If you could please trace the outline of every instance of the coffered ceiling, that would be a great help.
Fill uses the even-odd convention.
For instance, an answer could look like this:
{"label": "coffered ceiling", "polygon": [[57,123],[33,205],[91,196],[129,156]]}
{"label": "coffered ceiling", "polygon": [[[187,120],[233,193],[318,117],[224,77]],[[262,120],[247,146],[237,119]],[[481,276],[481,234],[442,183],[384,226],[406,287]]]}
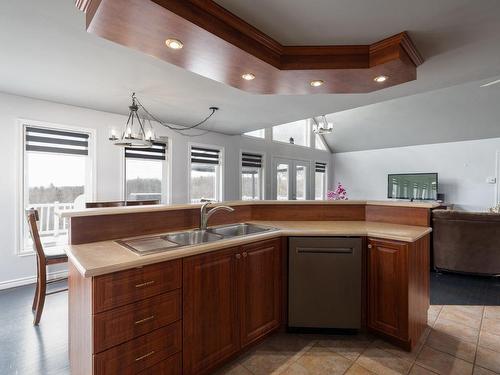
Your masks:
{"label": "coffered ceiling", "polygon": [[[223,6],[283,44],[369,44],[406,29],[426,62],[417,68],[418,80],[366,94],[264,95],[251,94],[198,75],[148,55],[103,39],[85,31],[85,17],[70,0],[19,0],[0,2],[0,42],[3,48],[0,63],[0,91],[117,113],[126,114],[131,91],[136,91],[146,105],[164,120],[183,125],[189,125],[207,114],[209,106],[216,105],[222,109],[207,127],[230,135],[322,114],[332,113],[450,87],[481,80],[500,75],[500,49],[498,43],[500,32],[500,2],[493,0],[382,0],[376,1],[354,0],[317,0],[313,1],[291,0],[216,0]],[[342,126],[343,140],[342,150],[359,149],[359,141],[353,136],[360,126],[371,125],[362,123],[356,127]],[[407,126],[408,133],[419,128],[411,122],[393,126]],[[399,111],[399,106],[393,104],[390,111]],[[394,144],[404,143],[404,139],[395,139]],[[363,148],[372,147],[363,143]]]}
{"label": "coffered ceiling", "polygon": [[76,6],[86,14],[87,31],[106,39],[153,56],[192,72],[250,93],[261,94],[296,94],[369,93],[417,79],[416,68],[424,62],[408,33],[402,31],[372,43],[353,45],[284,45],[211,0],[190,0],[186,1],[170,0],[76,0]]}

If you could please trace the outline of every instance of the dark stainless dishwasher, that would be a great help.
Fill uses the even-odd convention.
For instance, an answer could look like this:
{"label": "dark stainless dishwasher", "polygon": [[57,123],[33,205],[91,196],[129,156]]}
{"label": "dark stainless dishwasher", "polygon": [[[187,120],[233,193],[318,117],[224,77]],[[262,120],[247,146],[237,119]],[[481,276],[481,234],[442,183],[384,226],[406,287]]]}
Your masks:
{"label": "dark stainless dishwasher", "polygon": [[355,237],[290,237],[289,242],[289,304],[288,323],[289,327],[348,329],[359,329],[361,324],[362,239]]}

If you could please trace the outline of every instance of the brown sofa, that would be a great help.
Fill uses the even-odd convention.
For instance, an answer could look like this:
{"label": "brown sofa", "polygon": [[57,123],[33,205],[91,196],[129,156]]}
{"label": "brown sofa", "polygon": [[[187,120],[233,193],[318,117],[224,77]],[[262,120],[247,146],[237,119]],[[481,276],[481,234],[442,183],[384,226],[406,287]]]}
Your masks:
{"label": "brown sofa", "polygon": [[500,214],[467,212],[448,210],[434,210],[432,214],[433,218],[433,253],[434,267],[439,270],[486,275],[500,275]]}

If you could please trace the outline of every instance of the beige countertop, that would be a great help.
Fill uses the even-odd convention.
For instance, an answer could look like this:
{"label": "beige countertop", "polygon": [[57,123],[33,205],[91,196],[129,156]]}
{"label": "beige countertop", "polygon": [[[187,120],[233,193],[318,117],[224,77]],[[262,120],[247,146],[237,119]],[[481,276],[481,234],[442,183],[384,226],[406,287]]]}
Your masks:
{"label": "beige countertop", "polygon": [[194,255],[257,241],[285,236],[366,236],[408,242],[413,242],[431,232],[432,228],[375,222],[355,221],[252,221],[252,223],[273,227],[279,230],[232,238],[204,244],[182,247],[164,252],[140,256],[111,240],[77,245],[68,245],[66,251],[70,260],[84,277],[91,277],[160,262]]}
{"label": "beige countertop", "polygon": [[[254,205],[276,205],[285,204],[302,205],[306,204],[337,205],[366,205],[389,206],[424,208],[432,209],[441,205],[435,201],[425,202],[415,202],[391,200],[383,201],[359,200],[347,200],[343,201],[327,200],[307,200],[303,201],[291,200],[293,201],[285,200],[262,200],[260,201],[238,201],[216,202],[213,204],[235,206]],[[66,210],[59,213],[60,217],[75,217],[120,214],[126,214],[138,212],[149,212],[200,208],[202,204],[184,204],[164,205],[129,206],[123,207],[93,208],[76,210]]]}

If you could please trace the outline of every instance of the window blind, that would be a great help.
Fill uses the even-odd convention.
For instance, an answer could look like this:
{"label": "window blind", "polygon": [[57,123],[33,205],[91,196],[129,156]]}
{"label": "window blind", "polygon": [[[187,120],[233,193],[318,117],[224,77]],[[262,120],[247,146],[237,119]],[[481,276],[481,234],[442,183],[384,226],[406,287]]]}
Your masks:
{"label": "window blind", "polygon": [[245,167],[251,167],[262,168],[262,155],[247,153],[242,153],[242,166]]}
{"label": "window blind", "polygon": [[82,155],[88,155],[89,134],[70,131],[66,131],[28,126],[25,129],[25,145],[26,151],[33,151]]}
{"label": "window blind", "polygon": [[316,162],[315,165],[315,171],[321,173],[326,173],[326,163],[318,162]]}
{"label": "window blind", "polygon": [[220,150],[216,149],[202,148],[203,147],[191,146],[191,163],[206,164],[220,164]]}
{"label": "window blind", "polygon": [[133,148],[125,147],[125,158],[135,158],[153,160],[166,160],[166,143],[161,143],[156,142],[149,148]]}

